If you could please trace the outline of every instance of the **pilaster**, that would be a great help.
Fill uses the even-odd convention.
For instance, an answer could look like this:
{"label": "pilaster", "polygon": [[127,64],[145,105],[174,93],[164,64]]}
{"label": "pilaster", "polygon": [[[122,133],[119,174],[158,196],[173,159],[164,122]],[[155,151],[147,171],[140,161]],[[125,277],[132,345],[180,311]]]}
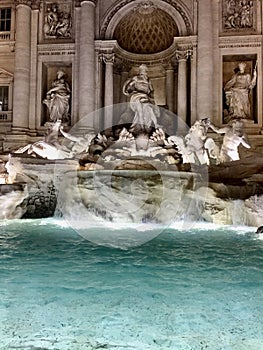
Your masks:
{"label": "pilaster", "polygon": [[114,89],[113,82],[113,68],[114,58],[115,58],[113,53],[107,53],[109,54],[104,53],[103,56],[103,60],[105,64],[105,90],[104,99],[105,113],[104,127],[107,128],[112,126],[113,124],[113,87]]}
{"label": "pilaster", "polygon": [[205,117],[211,117],[213,112],[213,101],[214,83],[213,85],[214,77],[214,69],[213,64],[214,60],[213,45],[213,34],[214,30],[213,25],[212,1],[202,0],[198,0],[198,36],[197,59],[197,118],[201,119]]}
{"label": "pilaster", "polygon": [[[95,32],[95,1],[85,0],[80,2],[81,9],[80,18],[80,26],[79,49],[79,55],[80,59],[79,64],[79,117],[80,119],[88,115],[94,111],[95,103],[95,48],[94,40]],[[90,120],[90,127],[93,127],[93,120]]]}
{"label": "pilaster", "polygon": [[187,61],[189,53],[187,50],[179,50],[181,51],[176,51],[176,56],[178,63],[178,96],[177,100],[178,100],[177,110],[177,114],[186,124],[187,118]]}

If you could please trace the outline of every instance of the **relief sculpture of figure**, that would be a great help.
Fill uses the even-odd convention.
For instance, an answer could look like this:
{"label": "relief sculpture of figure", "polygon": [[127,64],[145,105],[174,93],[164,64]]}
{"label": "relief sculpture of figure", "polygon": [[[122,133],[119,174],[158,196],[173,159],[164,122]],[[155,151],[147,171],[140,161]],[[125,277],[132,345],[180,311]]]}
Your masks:
{"label": "relief sculpture of figure", "polygon": [[253,25],[253,1],[251,0],[225,0],[225,20],[224,25],[225,29],[239,30],[245,28],[251,28]]}
{"label": "relief sculpture of figure", "polygon": [[49,121],[54,122],[60,120],[64,123],[69,124],[69,103],[71,91],[69,85],[65,79],[65,72],[61,70],[58,70],[57,75],[57,79],[53,81],[51,87],[47,93],[46,98],[43,102],[47,106],[49,113]]}
{"label": "relief sculpture of figure", "polygon": [[69,12],[60,11],[57,5],[58,4],[49,4],[47,7],[44,20],[44,25],[43,29],[45,37],[48,38],[70,38],[71,36],[71,30],[72,26],[71,15]]}
{"label": "relief sculpture of figure", "polygon": [[225,122],[228,122],[232,119],[242,118],[243,119],[252,119],[251,112],[250,98],[249,94],[251,90],[255,87],[257,79],[256,67],[255,67],[252,78],[251,78],[250,74],[245,72],[246,64],[245,62],[240,62],[238,66],[238,70],[232,77],[225,85],[224,88],[226,99],[226,103],[228,107],[228,114]]}
{"label": "relief sculpture of figure", "polygon": [[124,83],[123,88],[123,93],[130,97],[130,107],[135,113],[132,125],[130,131],[138,129],[147,132],[152,126],[158,128],[157,118],[159,117],[160,113],[159,108],[155,104],[153,96],[153,87],[147,73],[148,69],[146,65],[142,64],[139,68],[139,74],[129,79]]}

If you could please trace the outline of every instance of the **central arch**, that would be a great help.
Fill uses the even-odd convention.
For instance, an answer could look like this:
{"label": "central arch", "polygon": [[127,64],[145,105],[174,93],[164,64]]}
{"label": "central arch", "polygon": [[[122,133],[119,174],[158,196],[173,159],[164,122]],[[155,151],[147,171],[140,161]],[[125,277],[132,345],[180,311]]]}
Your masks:
{"label": "central arch", "polygon": [[106,14],[101,27],[100,34],[100,38],[105,40],[109,40],[113,39],[115,29],[121,20],[130,13],[135,8],[139,5],[150,4],[165,12],[167,14],[172,17],[176,24],[178,29],[178,36],[186,36],[193,35],[193,25],[191,17],[184,5],[180,1],[166,0],[159,1],[155,0],[151,1],[146,1],[143,3],[139,0],[124,0],[119,4],[112,7]]}

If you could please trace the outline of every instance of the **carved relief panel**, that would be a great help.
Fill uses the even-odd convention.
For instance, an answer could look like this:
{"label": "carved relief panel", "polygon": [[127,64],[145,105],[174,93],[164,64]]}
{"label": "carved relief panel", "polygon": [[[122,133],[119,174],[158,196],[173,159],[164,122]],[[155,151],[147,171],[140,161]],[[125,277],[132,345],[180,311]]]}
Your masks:
{"label": "carved relief panel", "polygon": [[73,37],[72,26],[73,28],[72,19],[73,17],[72,2],[56,3],[58,2],[47,2],[44,4],[43,19],[43,39],[70,39]]}
{"label": "carved relief panel", "polygon": [[222,25],[223,31],[228,32],[238,32],[256,30],[256,10],[255,5],[253,0],[222,0]]}

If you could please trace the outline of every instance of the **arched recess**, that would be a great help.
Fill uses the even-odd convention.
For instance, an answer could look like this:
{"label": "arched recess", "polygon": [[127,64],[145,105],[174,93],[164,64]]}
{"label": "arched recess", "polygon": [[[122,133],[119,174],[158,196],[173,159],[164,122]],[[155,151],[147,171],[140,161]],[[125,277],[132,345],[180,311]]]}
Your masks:
{"label": "arched recess", "polygon": [[[145,1],[145,3],[151,3],[170,15],[174,20],[177,25],[178,29],[178,36],[183,37],[193,35],[193,24],[190,13],[188,11],[185,6],[181,1],[167,0],[157,1],[159,0],[154,0],[152,1]],[[142,0],[124,0],[109,9],[105,16],[101,26],[100,33],[100,40],[109,40],[113,39],[113,35],[117,25],[122,19],[125,16],[137,6],[142,4]]]}
{"label": "arched recess", "polygon": [[[157,105],[165,107],[170,112],[180,112],[180,117],[187,121],[190,117],[190,105],[191,101],[189,97],[188,91],[190,91],[190,58],[193,46],[193,41],[194,27],[190,12],[181,1],[169,0],[123,0],[109,9],[105,16],[101,26],[99,39],[96,44],[97,48],[96,50],[98,57],[98,81],[100,85],[97,90],[103,92],[97,96],[98,106],[118,105],[119,102],[126,102],[125,97],[122,92],[123,83],[127,77],[136,74],[139,64],[144,63],[149,67],[148,74],[152,82],[154,89],[154,98]],[[130,46],[126,47],[120,43],[115,35],[119,25],[124,24],[124,31],[126,19],[129,23],[129,15],[133,16],[135,11],[144,6],[159,8],[160,29],[156,25],[157,33],[159,29],[167,32],[170,28],[175,30],[173,36],[169,35],[169,44],[162,46],[152,45],[158,49],[151,51],[137,50]],[[104,119],[104,126],[119,120],[113,120],[119,113],[113,113],[112,116],[106,116]],[[148,32],[143,38],[143,34],[138,25],[138,21],[135,17],[134,23],[136,28],[136,34],[140,32],[143,41],[138,46],[141,48]],[[168,18],[170,26],[166,28],[162,25]],[[150,28],[150,21],[145,24],[146,18],[142,28]],[[136,36],[136,41],[140,35]]]}

